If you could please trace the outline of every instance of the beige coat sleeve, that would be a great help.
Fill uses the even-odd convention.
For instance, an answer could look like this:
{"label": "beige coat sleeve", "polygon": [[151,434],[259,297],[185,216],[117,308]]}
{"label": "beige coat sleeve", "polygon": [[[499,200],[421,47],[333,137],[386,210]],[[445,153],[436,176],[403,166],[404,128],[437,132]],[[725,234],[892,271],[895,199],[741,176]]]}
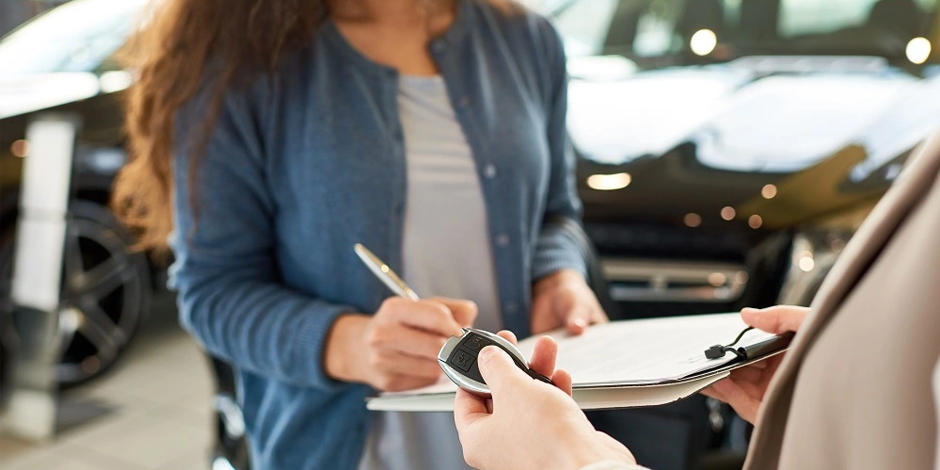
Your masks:
{"label": "beige coat sleeve", "polygon": [[[938,430],[940,430],[940,359],[935,367],[933,381],[933,386],[935,402],[935,410],[937,414]],[[935,463],[935,470],[940,470],[940,431],[937,432],[937,445],[935,450],[936,454]]]}

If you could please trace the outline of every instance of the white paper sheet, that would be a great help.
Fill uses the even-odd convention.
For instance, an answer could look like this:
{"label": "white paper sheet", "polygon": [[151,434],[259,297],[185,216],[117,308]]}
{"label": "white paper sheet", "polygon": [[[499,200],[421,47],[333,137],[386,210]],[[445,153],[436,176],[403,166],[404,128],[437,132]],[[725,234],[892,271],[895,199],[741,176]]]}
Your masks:
{"label": "white paper sheet", "polygon": [[[719,367],[733,360],[735,356],[729,352],[721,359],[708,360],[703,353],[711,345],[731,343],[747,326],[737,313],[616,322],[590,327],[582,336],[554,336],[559,344],[558,367],[571,372],[575,386],[587,387],[656,384],[677,380],[703,370]],[[737,346],[749,346],[773,338],[771,334],[753,329],[744,336]],[[520,343],[520,349],[529,358],[535,341],[531,338]]]}

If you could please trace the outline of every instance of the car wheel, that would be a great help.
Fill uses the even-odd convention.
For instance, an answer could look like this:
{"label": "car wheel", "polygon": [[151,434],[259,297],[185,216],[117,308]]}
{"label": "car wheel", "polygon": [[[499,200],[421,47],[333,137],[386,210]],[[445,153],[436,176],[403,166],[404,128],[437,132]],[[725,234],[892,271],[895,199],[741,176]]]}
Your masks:
{"label": "car wheel", "polygon": [[56,373],[60,386],[66,388],[86,382],[104,373],[119,359],[148,311],[152,294],[149,265],[145,254],[130,251],[131,237],[106,207],[93,202],[77,201],[72,204],[67,225],[59,313],[59,326],[62,354]]}

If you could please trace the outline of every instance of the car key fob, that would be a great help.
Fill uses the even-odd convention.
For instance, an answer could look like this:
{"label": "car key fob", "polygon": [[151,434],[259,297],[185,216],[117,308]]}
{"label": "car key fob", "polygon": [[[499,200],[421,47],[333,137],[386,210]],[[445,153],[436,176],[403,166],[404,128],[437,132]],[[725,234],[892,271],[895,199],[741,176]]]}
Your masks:
{"label": "car key fob", "polygon": [[445,374],[458,386],[478,396],[489,397],[490,391],[479,371],[478,364],[478,354],[485,346],[495,346],[506,352],[517,366],[532,378],[551,384],[550,379],[530,369],[523,355],[515,345],[498,335],[478,329],[464,328],[464,334],[458,337],[454,336],[447,340],[439,353],[438,360]]}

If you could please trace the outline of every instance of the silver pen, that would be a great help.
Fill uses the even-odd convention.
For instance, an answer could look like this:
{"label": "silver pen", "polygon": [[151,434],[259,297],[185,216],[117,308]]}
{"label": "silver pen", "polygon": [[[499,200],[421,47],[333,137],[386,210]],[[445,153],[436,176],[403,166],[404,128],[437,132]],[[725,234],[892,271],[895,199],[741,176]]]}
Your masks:
{"label": "silver pen", "polygon": [[369,250],[362,245],[357,243],[354,248],[355,252],[372,273],[396,294],[402,297],[411,299],[416,301],[420,299],[416,293],[390,268],[380,259]]}

